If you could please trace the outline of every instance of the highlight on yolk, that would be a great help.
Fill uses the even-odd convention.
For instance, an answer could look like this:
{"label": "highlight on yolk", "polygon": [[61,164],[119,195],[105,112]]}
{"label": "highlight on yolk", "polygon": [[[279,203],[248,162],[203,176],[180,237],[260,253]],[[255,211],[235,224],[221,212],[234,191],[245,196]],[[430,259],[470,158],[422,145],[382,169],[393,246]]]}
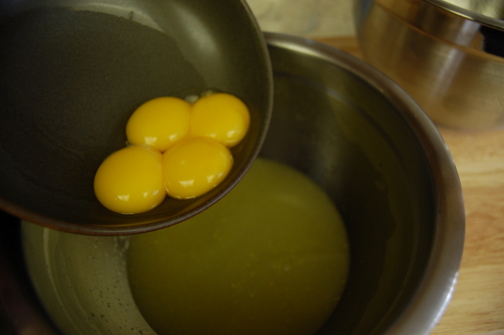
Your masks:
{"label": "highlight on yolk", "polygon": [[229,147],[231,147],[239,143],[247,133],[250,121],[250,117],[248,108],[240,99],[233,95],[225,93],[215,93],[201,97],[195,102],[192,108],[189,135],[195,137],[208,137],[216,140]]}
{"label": "highlight on yolk", "polygon": [[173,198],[184,199],[194,198],[207,192],[220,183],[228,175],[233,163],[233,158],[228,148],[221,143],[211,139],[205,138],[186,138],[176,143],[168,150],[163,155],[163,171],[167,194]]}
{"label": "highlight on yolk", "polygon": [[131,145],[113,153],[104,160],[95,174],[94,185],[95,194],[100,203],[105,207],[112,211],[124,214],[132,214],[144,212],[153,209],[165,199],[166,195],[164,184],[162,169],[162,154],[152,147],[141,145]]}
{"label": "highlight on yolk", "polygon": [[159,97],[146,102],[136,109],[128,121],[126,127],[126,132],[127,138],[130,144],[144,144],[149,145],[163,152],[176,141],[186,136],[189,130],[191,104],[182,99],[174,97]]}

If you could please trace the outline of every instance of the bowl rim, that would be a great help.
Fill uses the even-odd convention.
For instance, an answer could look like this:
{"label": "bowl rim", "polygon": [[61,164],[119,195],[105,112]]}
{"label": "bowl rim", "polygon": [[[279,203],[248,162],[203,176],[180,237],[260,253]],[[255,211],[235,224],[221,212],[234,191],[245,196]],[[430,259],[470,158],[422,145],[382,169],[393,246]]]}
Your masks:
{"label": "bowl rim", "polygon": [[465,212],[461,184],[455,164],[447,146],[437,128],[420,106],[397,84],[381,72],[362,60],[344,51],[310,39],[285,34],[266,32],[265,34],[268,45],[281,48],[286,48],[296,52],[302,52],[324,60],[349,72],[362,79],[375,90],[383,95],[400,113],[418,140],[426,155],[427,163],[430,168],[435,192],[434,204],[436,212],[436,224],[432,249],[426,267],[426,271],[417,288],[410,302],[405,309],[383,334],[390,335],[419,334],[429,334],[441,318],[450,300],[456,284],[463,252],[465,236]]}
{"label": "bowl rim", "polygon": [[504,20],[502,20],[489,16],[476,12],[454,4],[450,2],[442,0],[420,0],[440,8],[451,13],[469,20],[500,30],[504,30]]}

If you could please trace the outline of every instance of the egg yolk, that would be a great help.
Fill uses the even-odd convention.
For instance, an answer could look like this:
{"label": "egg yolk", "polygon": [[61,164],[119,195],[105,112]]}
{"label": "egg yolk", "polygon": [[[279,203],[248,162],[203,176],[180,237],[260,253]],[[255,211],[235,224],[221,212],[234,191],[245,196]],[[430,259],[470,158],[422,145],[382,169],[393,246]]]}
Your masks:
{"label": "egg yolk", "polygon": [[250,117],[248,108],[240,99],[233,95],[225,93],[216,93],[202,97],[195,102],[192,108],[189,135],[195,137],[208,137],[216,140],[229,147],[231,147],[239,143],[247,133],[250,121]]}
{"label": "egg yolk", "polygon": [[202,97],[191,103],[179,98],[166,96],[149,100],[136,109],[126,123],[126,135],[130,146],[111,155],[102,164],[96,172],[94,186],[96,196],[103,206],[118,213],[131,214],[145,212],[158,206],[167,195],[177,199],[190,199],[204,194],[219,184],[228,174],[233,164],[233,157],[229,148],[239,143],[247,133],[250,121],[249,109],[237,96],[225,93],[212,93]]}
{"label": "egg yolk", "polygon": [[94,184],[94,189],[96,197],[103,206],[115,212],[126,214],[132,214],[144,212],[154,208],[162,202],[166,196],[162,170],[162,154],[158,151],[148,146],[138,145],[132,145],[115,152],[106,158],[99,167],[95,175]]}
{"label": "egg yolk", "polygon": [[190,114],[191,104],[179,98],[173,97],[159,97],[146,102],[136,109],[128,121],[126,127],[126,133],[129,143],[134,144],[144,144],[149,145],[163,152],[176,141],[186,136],[189,130]]}
{"label": "egg yolk", "polygon": [[207,192],[220,183],[228,175],[233,163],[233,158],[228,148],[221,143],[211,139],[203,138],[189,138],[179,141],[163,154],[163,171],[167,194],[172,197],[179,199],[187,199],[196,197]]}

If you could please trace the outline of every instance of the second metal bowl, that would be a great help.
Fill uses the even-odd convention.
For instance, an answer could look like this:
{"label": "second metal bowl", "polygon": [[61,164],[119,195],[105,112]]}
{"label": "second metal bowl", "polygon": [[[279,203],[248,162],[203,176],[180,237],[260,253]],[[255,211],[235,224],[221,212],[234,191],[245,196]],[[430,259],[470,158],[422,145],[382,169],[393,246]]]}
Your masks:
{"label": "second metal bowl", "polygon": [[494,1],[426,0],[357,0],[355,4],[355,18],[358,38],[365,60],[389,76],[408,92],[423,108],[437,124],[456,128],[478,130],[504,127],[504,25],[502,7]]}

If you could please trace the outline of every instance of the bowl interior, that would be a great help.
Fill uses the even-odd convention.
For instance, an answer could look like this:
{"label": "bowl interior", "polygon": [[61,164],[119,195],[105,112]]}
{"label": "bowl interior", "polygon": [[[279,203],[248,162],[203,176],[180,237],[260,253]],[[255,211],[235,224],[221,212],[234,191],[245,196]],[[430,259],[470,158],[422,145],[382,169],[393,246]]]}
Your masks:
{"label": "bowl interior", "polygon": [[[326,190],[343,215],[350,241],[351,251],[350,278],[344,295],[326,326],[319,334],[381,334],[386,332],[410,303],[424,276],[432,250],[438,222],[436,217],[435,190],[432,168],[417,133],[418,129],[406,120],[403,108],[390,96],[384,96],[384,90],[378,90],[369,83],[371,71],[365,79],[354,72],[363,66],[344,53],[310,46],[295,39],[269,38],[271,58],[274,70],[275,90],[274,111],[270,131],[261,154],[283,161],[308,175]],[[422,333],[420,324],[417,333]]]}
{"label": "bowl interior", "polygon": [[[185,219],[206,208],[228,191],[244,173],[257,154],[264,138],[271,110],[272,98],[271,69],[263,36],[246,4],[241,1],[220,0],[212,2],[197,0],[130,0],[126,1],[110,0],[92,1],[64,0],[60,1],[23,1],[3,3],[0,8],[0,41],[3,50],[0,62],[0,207],[19,217],[54,228],[80,233],[103,234],[135,233],[160,228]],[[209,89],[229,92],[239,97],[248,105],[251,115],[251,125],[247,136],[233,151],[235,162],[232,172],[218,188],[195,200],[181,201],[169,199],[153,211],[132,216],[119,215],[108,211],[97,202],[93,192],[93,177],[98,166],[107,155],[125,146],[125,124],[130,114],[142,103],[152,98],[165,95],[184,97],[200,93]]]}

